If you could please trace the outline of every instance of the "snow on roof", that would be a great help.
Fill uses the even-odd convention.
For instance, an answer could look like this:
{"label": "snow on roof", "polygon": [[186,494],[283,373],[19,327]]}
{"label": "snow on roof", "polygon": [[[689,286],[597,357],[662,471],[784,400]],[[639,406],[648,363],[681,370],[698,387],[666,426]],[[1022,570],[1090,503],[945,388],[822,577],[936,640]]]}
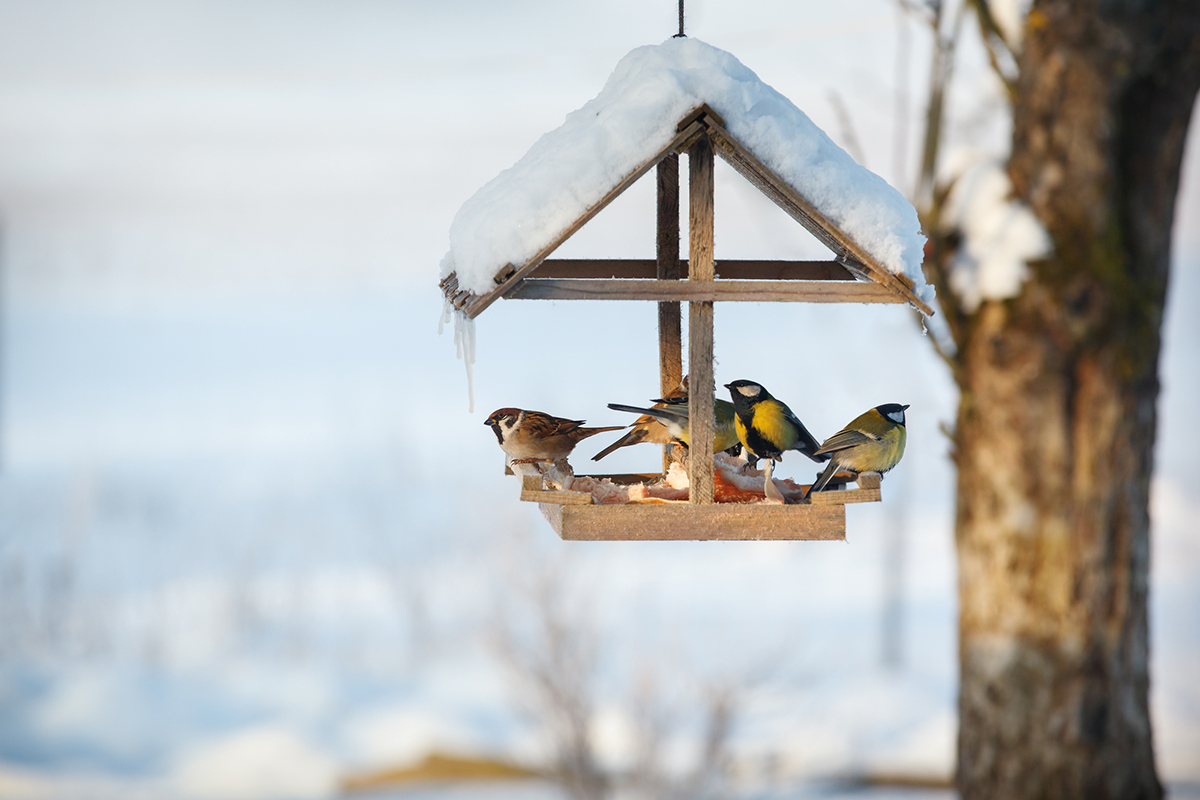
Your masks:
{"label": "snow on roof", "polygon": [[671,38],[660,45],[639,47],[621,59],[599,95],[568,116],[561,127],[542,136],[516,164],[477,191],[459,210],[450,228],[451,249],[442,263],[442,276],[456,271],[459,287],[481,295],[494,288],[493,276],[508,264],[520,267],[566,229],[641,164],[654,157],[675,136],[677,122],[704,102],[723,116],[729,133],[891,272],[910,276],[919,296],[929,297],[921,269],[925,241],[915,209],[895,188],[853,160],[789,100],[762,81],[731,54],[692,38]]}

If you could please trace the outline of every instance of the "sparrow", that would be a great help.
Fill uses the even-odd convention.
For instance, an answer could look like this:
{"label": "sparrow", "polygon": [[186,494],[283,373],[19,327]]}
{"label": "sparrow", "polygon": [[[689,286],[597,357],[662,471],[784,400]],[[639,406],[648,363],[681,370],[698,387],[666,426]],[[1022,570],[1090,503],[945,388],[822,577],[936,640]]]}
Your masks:
{"label": "sparrow", "polygon": [[492,428],[503,451],[515,462],[549,461],[554,462],[564,460],[581,440],[600,433],[621,429],[625,426],[583,428],[584,421],[560,418],[536,411],[513,408],[502,408],[492,413],[484,423]]}
{"label": "sparrow", "polygon": [[788,406],[775,398],[760,384],[746,380],[738,380],[724,386],[730,390],[736,415],[735,426],[738,439],[746,449],[751,458],[759,459],[782,460],[783,451],[794,450],[819,463],[829,459],[828,455],[818,455],[818,443]]}
{"label": "sparrow", "polygon": [[[618,404],[607,404],[610,409],[642,414],[658,421],[666,430],[670,437],[670,441],[677,442],[685,446],[689,445],[689,409],[686,398],[661,398],[653,408],[644,408]],[[739,441],[734,422],[735,416],[733,404],[714,398],[714,413],[715,419],[713,445],[713,453],[725,451],[738,446]]]}
{"label": "sparrow", "polygon": [[830,457],[830,462],[810,489],[806,497],[822,489],[840,468],[858,474],[865,472],[886,473],[898,464],[903,455],[906,442],[905,410],[910,406],[890,403],[873,408],[857,417],[844,428],[821,445],[815,454]]}
{"label": "sparrow", "polygon": [[[670,444],[676,441],[668,431],[666,427],[650,414],[643,414],[630,426],[631,430],[615,442],[593,456],[592,460],[598,461],[620,448],[640,443]],[[687,400],[687,379],[685,375],[681,384],[664,398],[657,401],[655,408],[660,408],[680,398],[685,404]]]}

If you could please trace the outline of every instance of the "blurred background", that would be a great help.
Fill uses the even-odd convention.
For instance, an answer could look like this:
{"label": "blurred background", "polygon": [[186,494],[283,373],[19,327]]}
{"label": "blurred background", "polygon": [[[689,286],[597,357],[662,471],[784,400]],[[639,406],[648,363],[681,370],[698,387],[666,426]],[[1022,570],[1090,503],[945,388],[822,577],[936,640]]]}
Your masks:
{"label": "blurred background", "polygon": [[[562,745],[562,710],[584,715],[596,772],[646,796],[951,797],[957,666],[952,472],[942,427],[953,423],[956,391],[919,322],[897,306],[722,305],[716,309],[717,382],[754,377],[791,405],[820,439],[879,402],[909,402],[909,453],[884,484],[884,503],[849,508],[846,543],[562,543],[519,493],[483,420],[497,406],[529,407],[602,425],[629,422],[605,403],[640,403],[658,393],[654,304],[499,302],[479,319],[474,414],[450,333],[439,337],[438,268],[453,215],[467,198],[596,93],[623,54],[676,32],[675,2],[314,2],[0,0],[0,797],[294,798],[338,796],[565,798],[567,789],[542,774]],[[928,31],[888,0],[830,3],[689,1],[687,33],[733,53],[873,171],[911,193],[930,54]],[[1200,494],[1193,407],[1200,384],[1200,136],[1194,123],[1181,187],[1164,354],[1153,515],[1152,706],[1160,774],[1178,796],[1200,796]],[[716,258],[826,258],[822,247],[718,160]],[[977,44],[964,40],[949,110],[947,163],[1004,155],[1008,130],[1002,97]],[[653,182],[639,183],[558,251],[560,257],[653,257]],[[660,452],[647,446],[609,456],[603,472],[655,470]],[[412,780],[473,771],[493,780],[442,785]],[[609,440],[599,436],[576,451],[576,469]],[[783,475],[812,477],[792,458]]]}

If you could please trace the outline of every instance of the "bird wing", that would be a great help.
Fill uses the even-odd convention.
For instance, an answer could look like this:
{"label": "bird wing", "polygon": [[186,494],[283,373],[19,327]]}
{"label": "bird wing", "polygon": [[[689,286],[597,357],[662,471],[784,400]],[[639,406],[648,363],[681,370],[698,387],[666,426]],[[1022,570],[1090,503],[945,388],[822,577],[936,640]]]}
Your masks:
{"label": "bird wing", "polygon": [[[797,442],[792,448],[811,458],[813,458],[822,452],[819,444],[816,440],[790,408],[784,405],[785,415],[796,427],[798,434]],[[822,462],[825,459],[815,459]]]}
{"label": "bird wing", "polygon": [[878,441],[878,438],[858,430],[852,429],[845,429],[831,437],[815,452],[819,455],[845,449],[869,442]]}

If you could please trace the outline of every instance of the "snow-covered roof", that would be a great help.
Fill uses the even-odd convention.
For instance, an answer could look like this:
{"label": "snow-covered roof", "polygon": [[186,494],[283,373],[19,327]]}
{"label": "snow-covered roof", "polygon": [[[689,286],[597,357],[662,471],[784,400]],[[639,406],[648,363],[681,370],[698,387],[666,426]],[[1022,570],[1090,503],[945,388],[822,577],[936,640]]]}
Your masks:
{"label": "snow-covered roof", "polygon": [[925,241],[915,209],[894,187],[853,160],[789,100],[762,81],[731,54],[692,38],[672,38],[661,44],[636,48],[620,61],[598,96],[568,116],[562,126],[542,136],[518,162],[479,189],[459,210],[450,228],[450,250],[442,263],[442,277],[454,274],[458,288],[481,296],[496,289],[496,275],[509,266],[520,268],[551,244],[632,173],[659,154],[677,136],[677,124],[693,110],[705,104],[720,115],[730,136],[887,271],[910,278],[918,297],[932,298],[921,269]]}

